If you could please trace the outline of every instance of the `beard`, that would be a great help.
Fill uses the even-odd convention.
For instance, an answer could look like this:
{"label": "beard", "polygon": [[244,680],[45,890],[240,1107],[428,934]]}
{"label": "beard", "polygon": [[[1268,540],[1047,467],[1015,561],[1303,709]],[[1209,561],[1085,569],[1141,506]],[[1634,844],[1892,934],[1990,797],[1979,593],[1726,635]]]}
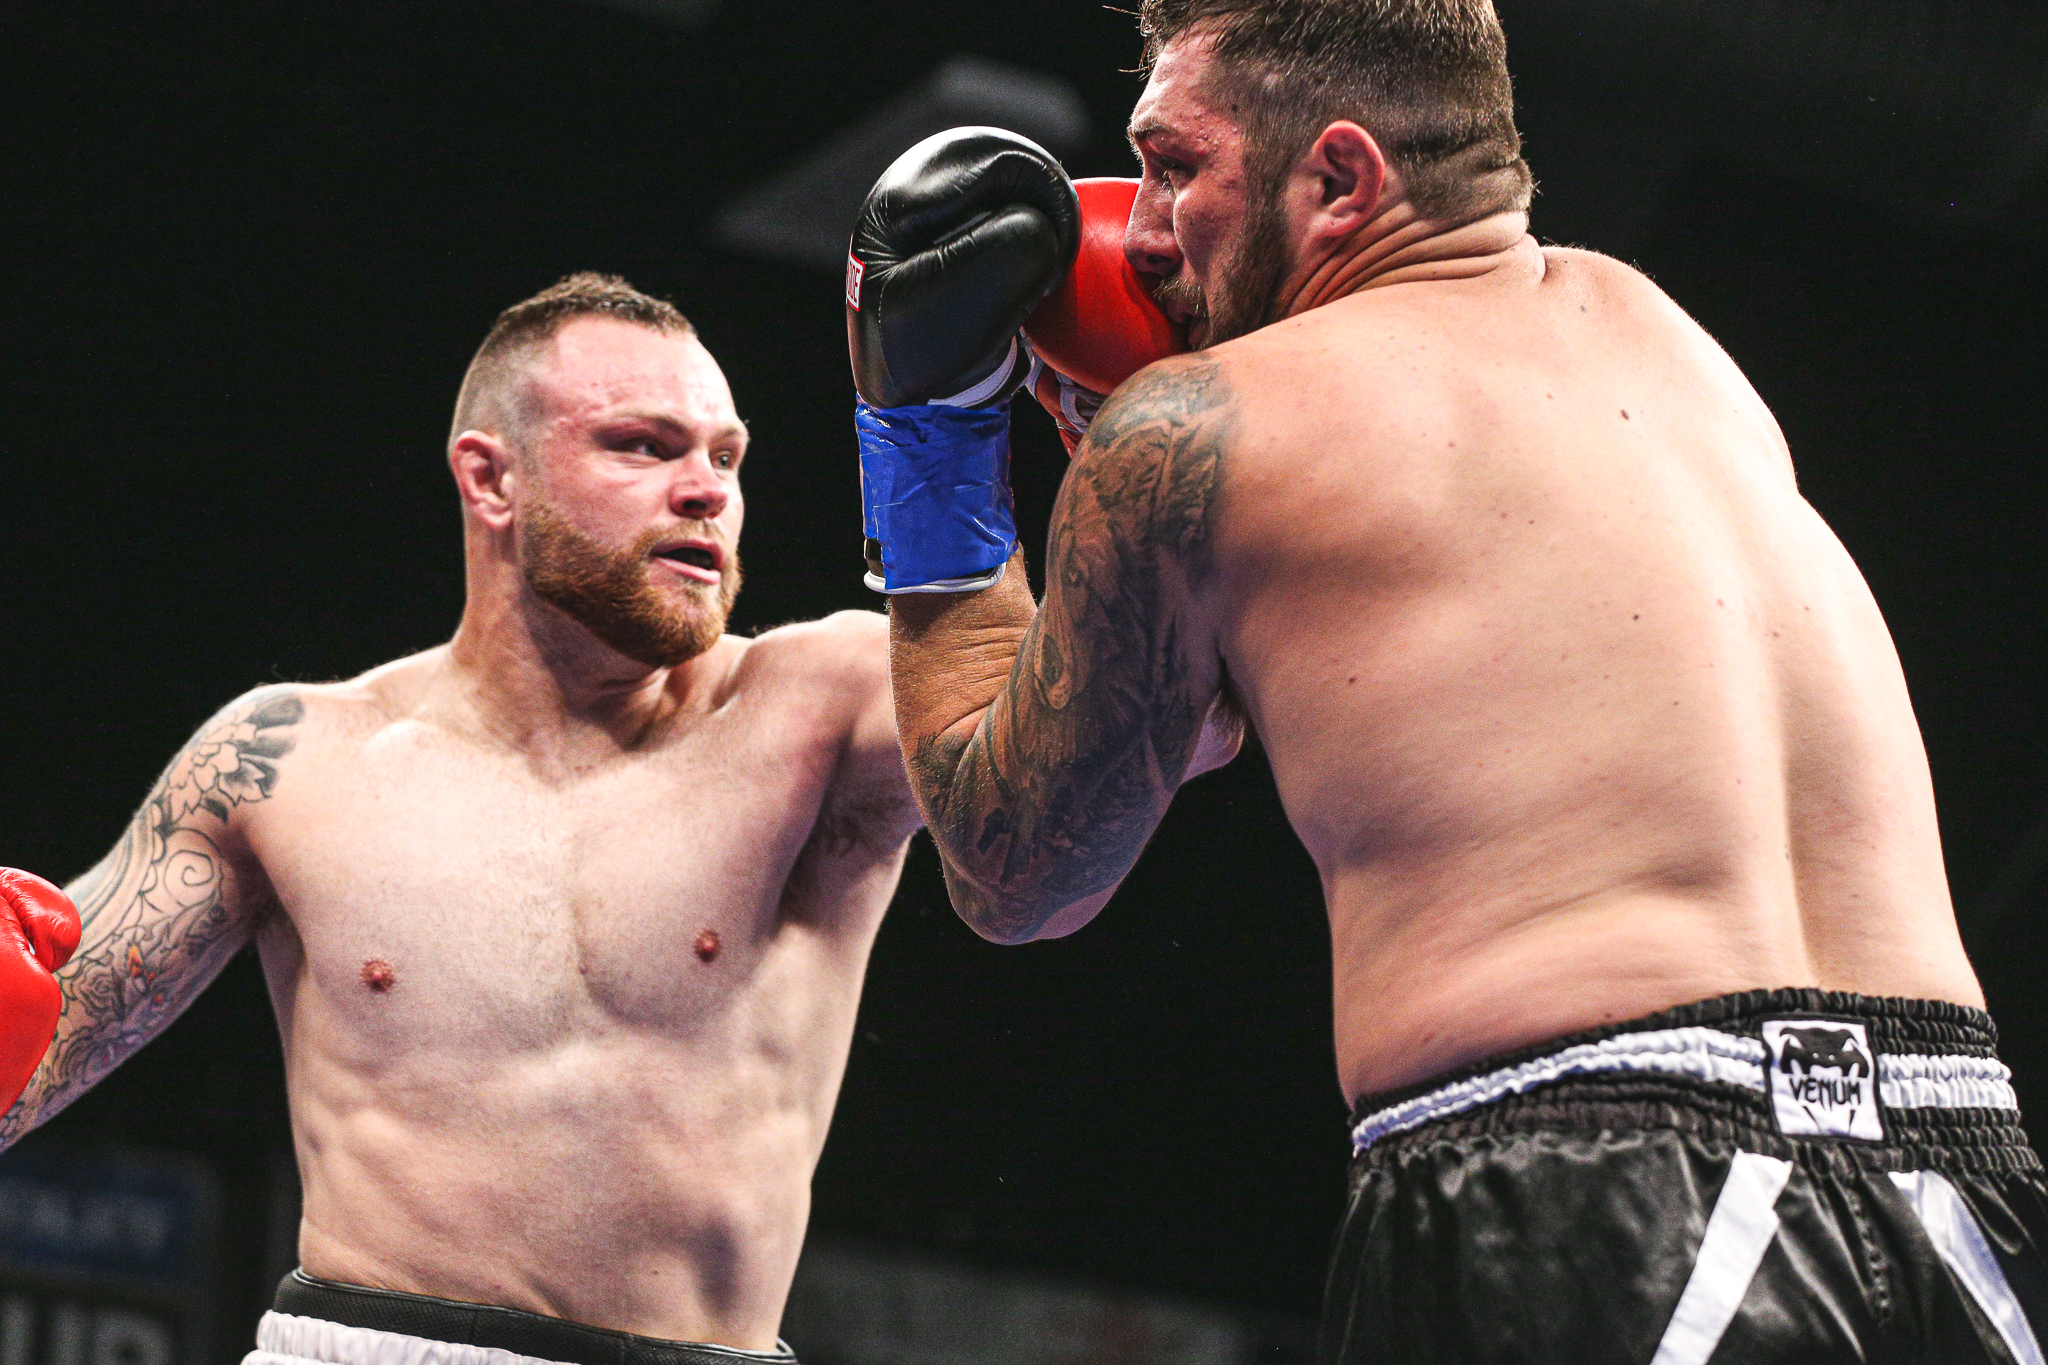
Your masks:
{"label": "beard", "polygon": [[[617,652],[649,667],[672,667],[705,652],[720,639],[742,580],[738,552],[725,543],[712,522],[698,521],[646,533],[629,549],[609,547],[569,523],[544,496],[528,502],[522,522],[521,567],[524,579],[537,596],[564,612]],[[719,542],[723,550],[721,580],[717,585],[683,582],[671,587],[655,582],[650,558],[656,545],[681,530]]]}
{"label": "beard", "polygon": [[1282,311],[1281,291],[1295,261],[1279,191],[1279,177],[1270,177],[1275,183],[1255,183],[1248,188],[1249,209],[1236,243],[1214,270],[1213,289],[1207,291],[1184,273],[1161,283],[1153,293],[1162,307],[1179,308],[1194,318],[1191,329],[1202,328],[1199,350],[1220,344],[1279,321]]}

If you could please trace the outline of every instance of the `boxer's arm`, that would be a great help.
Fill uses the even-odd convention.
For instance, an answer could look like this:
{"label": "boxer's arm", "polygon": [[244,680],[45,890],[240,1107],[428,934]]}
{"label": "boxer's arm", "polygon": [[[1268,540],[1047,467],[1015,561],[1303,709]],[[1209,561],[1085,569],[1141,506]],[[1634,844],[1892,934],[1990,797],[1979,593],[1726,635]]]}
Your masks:
{"label": "boxer's arm", "polygon": [[79,948],[56,976],[64,998],[55,1039],[23,1095],[0,1121],[0,1146],[8,1145],[51,1117],[165,1028],[213,980],[250,936],[270,893],[249,849],[243,832],[250,811],[270,797],[303,716],[303,702],[289,690],[272,688],[250,694],[211,719],[170,763],[111,852],[66,889],[79,908],[82,931]]}
{"label": "boxer's arm", "polygon": [[[1124,385],[1095,419],[1063,484],[1052,525],[1043,604],[1035,608],[1021,571],[978,593],[892,598],[892,667],[898,720],[910,775],[942,857],[955,908],[985,938],[1015,942],[1073,931],[1129,871],[1203,747],[1204,722],[1224,687],[1210,604],[1211,526],[1233,420],[1227,385],[1216,361],[1195,356],[1161,362]],[[1201,756],[1212,764],[1234,747],[1226,739]]]}
{"label": "boxer's arm", "polygon": [[923,822],[906,776],[891,693],[888,662],[889,630],[886,619],[874,612],[843,612],[829,618],[848,682],[850,724],[843,753],[827,801],[827,816],[837,818],[843,828],[856,829],[868,845],[895,855]]}

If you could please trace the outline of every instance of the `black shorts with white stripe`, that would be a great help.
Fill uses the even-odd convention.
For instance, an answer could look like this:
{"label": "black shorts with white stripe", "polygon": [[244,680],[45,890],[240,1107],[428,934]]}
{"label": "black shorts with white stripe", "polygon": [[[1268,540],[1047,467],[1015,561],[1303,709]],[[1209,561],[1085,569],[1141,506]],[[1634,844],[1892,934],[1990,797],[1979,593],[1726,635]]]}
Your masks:
{"label": "black shorts with white stripe", "polygon": [[2018,1107],[1987,1014],[1951,1004],[1788,989],[1717,998],[1500,1057],[1406,1090],[1361,1098],[1354,1119],[1351,1194],[1327,1285],[1320,1358],[1327,1365],[1826,1365],[1831,1362],[2041,1365],[2048,1334],[2048,1184],[2020,1126]]}

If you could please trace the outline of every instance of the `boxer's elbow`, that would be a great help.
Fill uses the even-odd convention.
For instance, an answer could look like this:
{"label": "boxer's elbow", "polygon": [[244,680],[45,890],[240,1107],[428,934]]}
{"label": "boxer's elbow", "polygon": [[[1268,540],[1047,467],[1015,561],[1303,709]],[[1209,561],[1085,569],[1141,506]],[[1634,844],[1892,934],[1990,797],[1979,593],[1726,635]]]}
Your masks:
{"label": "boxer's elbow", "polygon": [[942,859],[950,898],[958,916],[984,940],[1007,946],[1070,935],[1087,922],[1108,898],[1108,889],[1077,897],[1069,889],[1040,885],[1025,886],[996,874],[978,877],[959,861],[947,856]]}
{"label": "boxer's elbow", "polygon": [[[1072,841],[1045,827],[1041,815],[999,797],[1000,783],[977,742],[977,729],[933,737],[911,749],[906,763],[930,834],[940,857],[950,898],[961,919],[985,939],[1005,945],[1067,935],[1085,921],[1128,869],[1128,859],[1112,870],[1086,855],[1076,857]],[[1073,913],[1085,905],[1088,911],[1077,920]]]}
{"label": "boxer's elbow", "polygon": [[1015,946],[1035,941],[1044,936],[1039,927],[1023,921],[989,918],[960,907],[956,900],[956,909],[968,926],[986,941],[1002,946]]}
{"label": "boxer's elbow", "polygon": [[1011,945],[1032,941],[1039,927],[1029,911],[984,878],[976,876],[968,863],[954,855],[934,829],[934,839],[938,842],[948,896],[959,918],[980,937],[993,943]]}

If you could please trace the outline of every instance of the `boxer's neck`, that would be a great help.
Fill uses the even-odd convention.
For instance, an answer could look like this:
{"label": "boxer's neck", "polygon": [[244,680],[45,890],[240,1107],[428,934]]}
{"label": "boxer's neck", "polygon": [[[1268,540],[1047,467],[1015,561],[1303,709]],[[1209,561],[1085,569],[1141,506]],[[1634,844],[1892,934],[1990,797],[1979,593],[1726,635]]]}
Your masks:
{"label": "boxer's neck", "polygon": [[1283,295],[1288,301],[1280,316],[1290,317],[1369,288],[1405,283],[1472,279],[1489,273],[1517,258],[1519,249],[1532,244],[1526,211],[1505,212],[1451,227],[1423,216],[1404,197],[1383,206],[1358,231],[1298,264]]}
{"label": "boxer's neck", "polygon": [[707,655],[667,668],[649,666],[613,650],[558,608],[538,598],[514,570],[515,580],[478,585],[473,578],[464,614],[447,654],[448,700],[472,714],[484,730],[539,760],[576,761],[596,756],[593,750],[628,748],[654,724],[673,714],[707,673]]}

